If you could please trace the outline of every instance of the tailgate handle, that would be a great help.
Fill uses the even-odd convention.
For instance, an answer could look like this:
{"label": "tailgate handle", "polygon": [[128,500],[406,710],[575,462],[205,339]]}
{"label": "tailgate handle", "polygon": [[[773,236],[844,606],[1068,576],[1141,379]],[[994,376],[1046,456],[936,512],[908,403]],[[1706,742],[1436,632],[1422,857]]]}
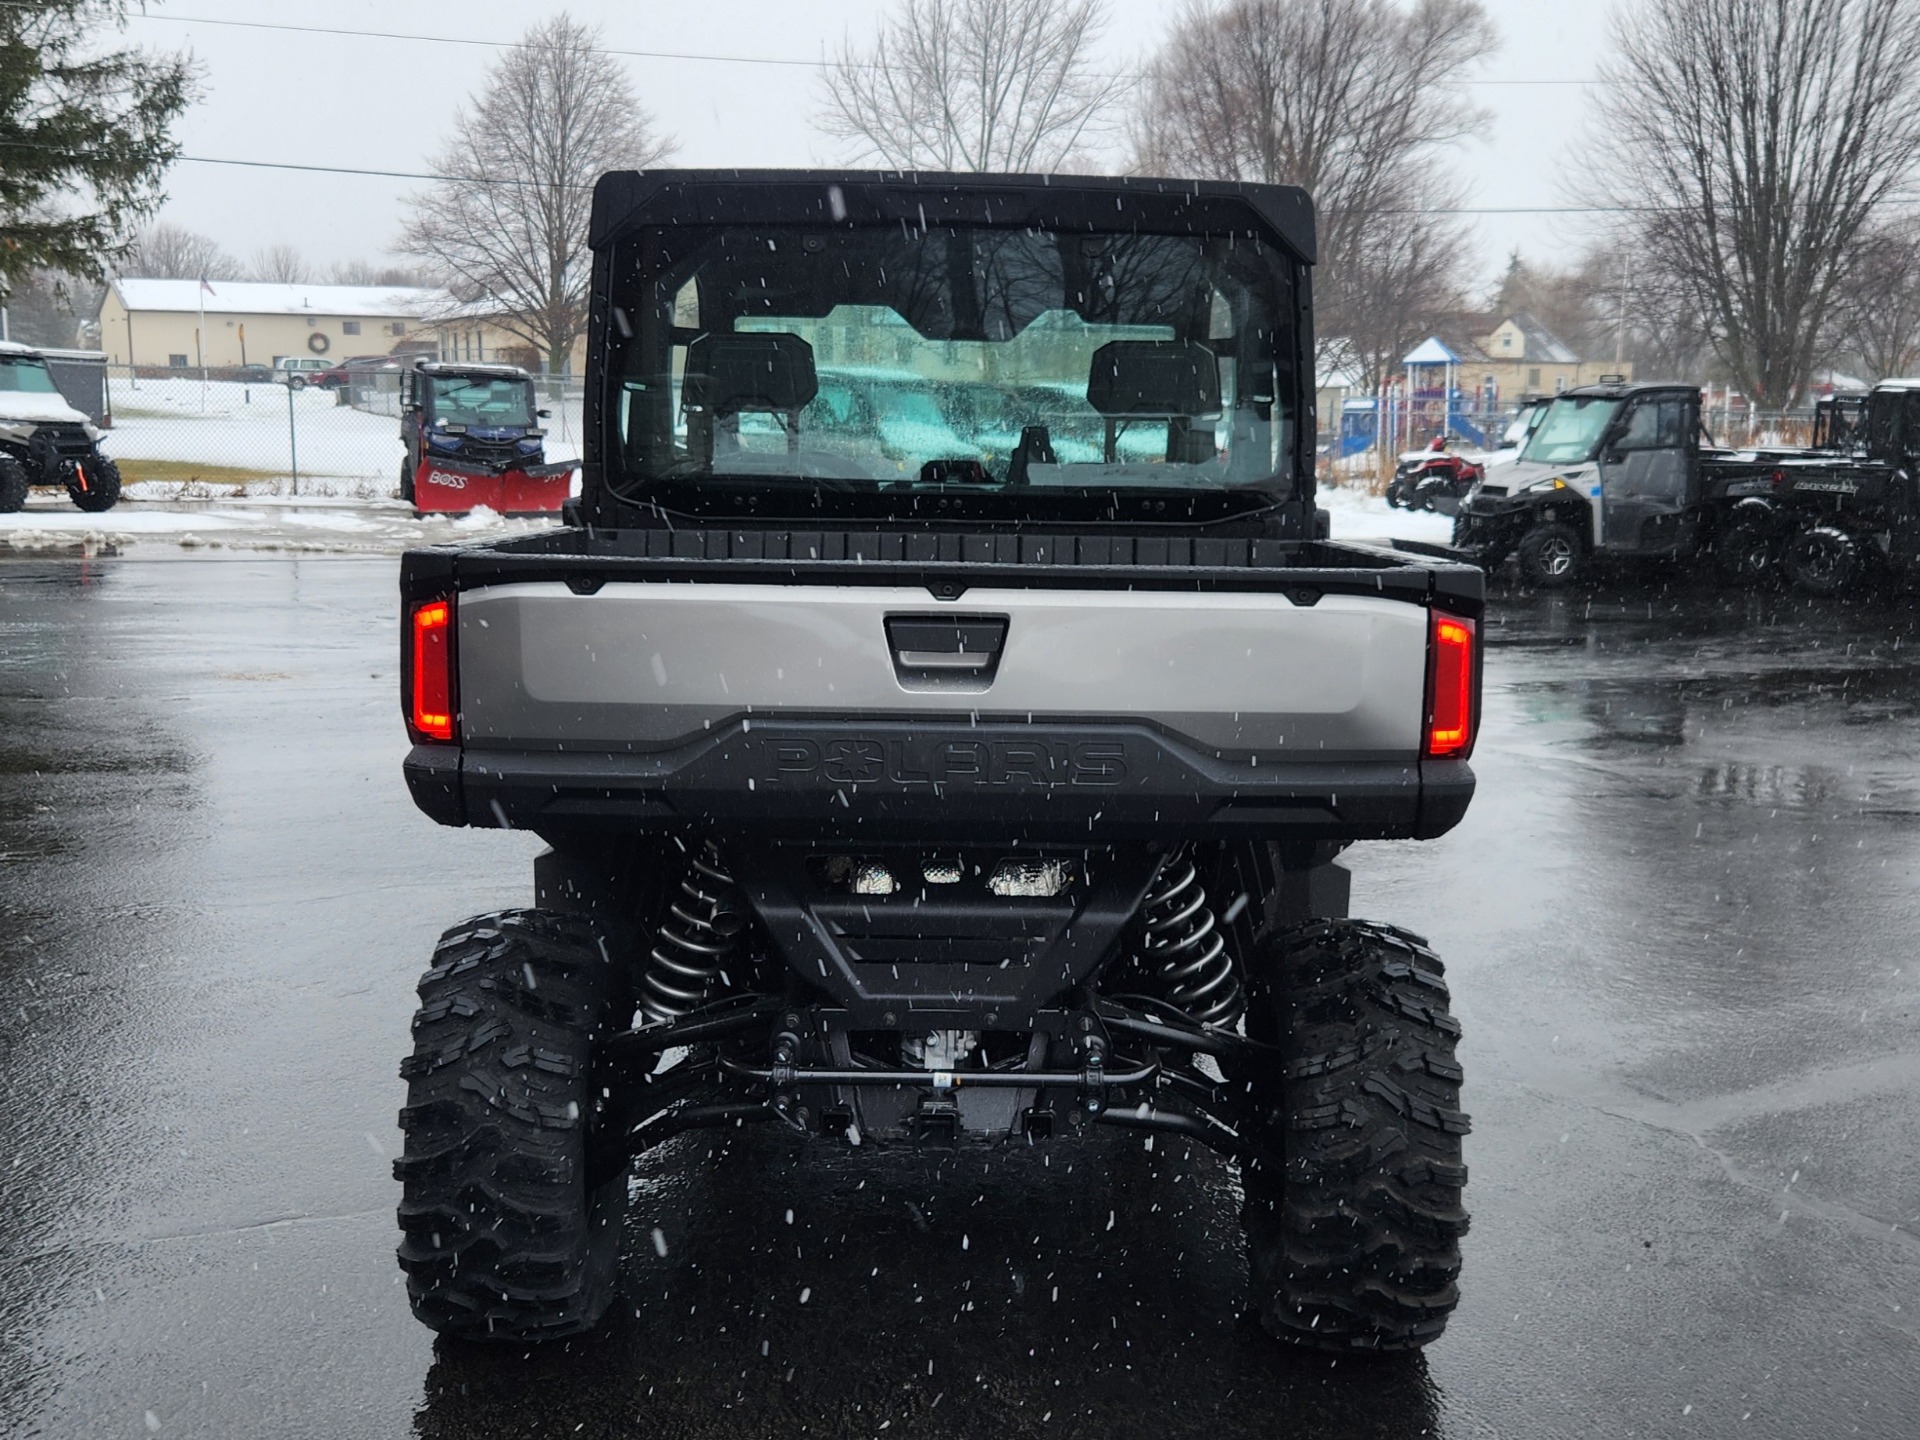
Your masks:
{"label": "tailgate handle", "polygon": [[903,684],[949,682],[990,682],[1003,651],[1009,624],[1007,616],[889,616],[885,623],[896,672]]}

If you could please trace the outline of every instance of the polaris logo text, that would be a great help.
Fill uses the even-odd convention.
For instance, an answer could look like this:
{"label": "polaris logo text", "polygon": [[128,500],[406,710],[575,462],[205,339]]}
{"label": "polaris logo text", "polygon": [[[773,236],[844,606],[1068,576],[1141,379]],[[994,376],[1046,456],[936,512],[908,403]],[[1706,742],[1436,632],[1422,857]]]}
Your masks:
{"label": "polaris logo text", "polygon": [[818,740],[797,737],[763,741],[768,781],[775,785],[813,780],[836,785],[885,784],[902,786],[1019,787],[1117,786],[1126,777],[1125,746],[1119,742],[1057,742],[1014,740],[936,740],[857,738]]}

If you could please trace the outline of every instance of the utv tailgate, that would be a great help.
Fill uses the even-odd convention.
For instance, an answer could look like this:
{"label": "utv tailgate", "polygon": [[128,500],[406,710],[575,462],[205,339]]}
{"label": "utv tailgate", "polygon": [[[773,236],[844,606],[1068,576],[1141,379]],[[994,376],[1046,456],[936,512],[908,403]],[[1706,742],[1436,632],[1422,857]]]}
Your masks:
{"label": "utv tailgate", "polygon": [[1356,839],[1441,834],[1463,814],[1474,782],[1465,762],[1422,759],[1428,662],[1427,572],[1386,561],[1378,574],[1293,571],[1294,585],[1241,570],[1241,584],[1172,584],[1163,566],[1116,586],[1107,574],[1037,566],[1020,581],[946,585],[875,564],[861,574],[755,575],[755,583],[729,583],[738,561],[642,580],[628,567],[560,580],[551,565],[511,565],[496,554],[461,560],[459,584],[436,587],[416,571],[408,593],[456,590],[461,747],[418,746],[407,766],[418,803],[443,823],[500,824],[551,831],[601,824],[680,826],[691,820],[753,826],[759,833],[884,835],[920,829],[1042,840],[1157,831]]}

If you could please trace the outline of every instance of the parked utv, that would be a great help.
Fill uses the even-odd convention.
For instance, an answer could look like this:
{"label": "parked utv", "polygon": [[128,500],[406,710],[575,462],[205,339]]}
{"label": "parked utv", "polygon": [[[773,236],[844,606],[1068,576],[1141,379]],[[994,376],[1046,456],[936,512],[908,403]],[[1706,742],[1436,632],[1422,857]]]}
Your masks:
{"label": "parked utv", "polygon": [[401,378],[401,436],[405,451],[398,494],[419,512],[467,512],[483,506],[506,515],[556,513],[569,497],[573,465],[546,463],[541,421],[551,412],[537,408],[533,379],[522,369],[503,365],[426,362],[404,369]]}
{"label": "parked utv", "polygon": [[1513,555],[1526,584],[1549,589],[1581,579],[1599,558],[1696,560],[1711,564],[1731,583],[1754,583],[1780,570],[1808,591],[1832,595],[1860,579],[1876,543],[1884,556],[1890,472],[1843,451],[1727,450],[1713,445],[1700,424],[1700,392],[1696,387],[1653,384],[1603,384],[1572,389],[1557,397],[1513,464],[1497,467],[1466,497],[1455,523],[1454,548],[1491,571]]}
{"label": "parked utv", "polygon": [[1773,469],[1769,485],[1736,482],[1728,488],[1739,491],[1739,522],[1777,553],[1781,569],[1800,589],[1831,596],[1852,590],[1877,570],[1897,578],[1920,573],[1920,380],[1891,380],[1877,385],[1862,401],[1850,427],[1846,413],[1836,409],[1824,427],[1816,425],[1816,446],[1824,439],[1827,448]]}
{"label": "parked utv", "polygon": [[101,513],[114,507],[121,495],[121,477],[117,465],[100,452],[101,431],[61,395],[44,358],[28,347],[0,341],[0,514],[21,511],[33,486],[62,487],[79,510]]}
{"label": "parked utv", "polygon": [[[1057,177],[660,170],[604,176],[594,195],[584,490],[561,530],[406,554],[401,573],[402,704],[413,745],[404,770],[416,804],[441,824],[537,832],[536,908],[491,912],[446,931],[423,980],[406,1077],[399,1256],[416,1316],[443,1334],[523,1343],[593,1327],[613,1297],[632,1158],[688,1130],[767,1125],[837,1147],[1064,1145],[1107,1130],[1196,1141],[1238,1162],[1254,1309],[1274,1334],[1330,1352],[1409,1350],[1437,1338],[1455,1305],[1463,1231],[1461,1073],[1441,961],[1407,929],[1349,918],[1341,852],[1359,840],[1439,837],[1466,812],[1480,693],[1480,571],[1327,540],[1313,497],[1312,205],[1291,187]],[[822,358],[912,371],[951,415],[991,415],[1016,440],[1010,454],[947,424],[892,431],[822,378]],[[1057,446],[1055,432],[1100,436],[1081,452]]]}
{"label": "parked utv", "polygon": [[1567,585],[1585,573],[1597,552],[1660,557],[1690,554],[1699,544],[1702,517],[1698,459],[1699,391],[1691,386],[1606,384],[1571,389],[1554,400],[1513,462],[1470,492],[1456,517],[1454,544],[1491,571],[1512,554],[1526,583],[1543,588]]}

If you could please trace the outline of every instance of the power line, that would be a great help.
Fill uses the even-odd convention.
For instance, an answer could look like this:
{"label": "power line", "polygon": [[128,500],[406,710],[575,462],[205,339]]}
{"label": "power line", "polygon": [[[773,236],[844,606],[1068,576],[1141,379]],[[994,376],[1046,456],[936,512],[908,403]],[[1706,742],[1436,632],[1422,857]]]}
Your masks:
{"label": "power line", "polygon": [[[523,186],[531,182],[512,177],[397,170],[184,154],[179,154],[171,162],[240,168],[363,177],[502,186]],[[1608,206],[1599,205],[1577,206],[1432,206],[1366,208],[1355,212],[1379,216],[1412,214],[1463,217],[1486,216],[1551,215],[1582,216],[1678,214],[1698,207],[1678,205]],[[21,141],[0,141],[0,149],[30,149],[58,153],[74,159],[88,158],[84,153]],[[1895,194],[1884,197],[1880,203],[1902,205],[1920,203],[1920,195]],[[561,188],[593,189],[591,184]],[[874,174],[913,173],[876,170]]]}
{"label": "power line", "polygon": [[[456,36],[385,31],[157,13],[143,14],[129,18],[169,23],[361,39],[379,39],[503,50],[530,48],[525,42]],[[595,46],[594,53],[621,58],[683,61],[817,70],[831,68],[836,61],[700,52],[667,51]],[[1495,86],[1587,86],[1602,83],[1595,79],[1539,77],[1473,80],[1467,84]],[[1143,71],[1122,71],[1097,75],[1093,78],[1131,80],[1147,78]],[[859,62],[855,69],[901,69]]]}
{"label": "power line", "polygon": [[[1649,205],[1641,206],[1560,206],[1394,207],[1364,208],[1354,213],[1384,216],[1413,214],[1463,217],[1484,216],[1551,215],[1647,215],[1684,213],[1700,207],[1674,205]],[[182,155],[175,158],[185,163],[404,179],[500,185],[521,185],[527,182],[510,178],[398,171],[249,160],[235,158]],[[1884,204],[1907,204],[1920,202],[1920,196],[1885,196]]]}

